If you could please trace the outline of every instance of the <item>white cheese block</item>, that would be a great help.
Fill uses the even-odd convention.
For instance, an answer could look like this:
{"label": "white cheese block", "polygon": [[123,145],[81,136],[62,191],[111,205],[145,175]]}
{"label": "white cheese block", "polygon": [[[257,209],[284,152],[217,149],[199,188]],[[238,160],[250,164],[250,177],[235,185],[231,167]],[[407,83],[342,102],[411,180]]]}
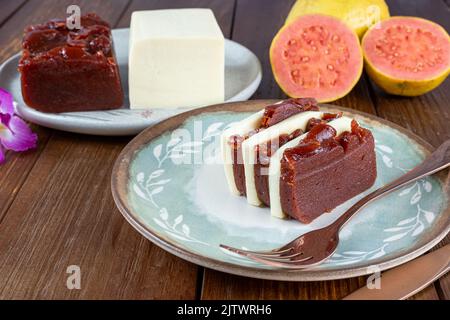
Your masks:
{"label": "white cheese block", "polygon": [[235,124],[229,128],[224,131],[221,136],[221,150],[227,182],[231,193],[236,195],[240,195],[235,183],[234,175],[233,170],[233,160],[232,153],[233,151],[231,145],[229,144],[229,140],[231,136],[238,135],[242,136],[259,127],[261,121],[264,113],[264,109],[258,112]]}
{"label": "white cheese block", "polygon": [[168,10],[136,11],[132,15],[130,29],[129,62],[129,95],[131,108],[166,108],[195,107],[224,102],[224,38],[211,9],[172,9]]}
{"label": "white cheese block", "polygon": [[256,154],[255,150],[256,146],[277,138],[283,134],[289,134],[298,129],[305,130],[308,122],[311,118],[321,118],[323,113],[318,111],[307,111],[292,116],[283,121],[272,126],[250,137],[242,143],[242,150],[245,174],[246,190],[246,195],[248,203],[257,206],[261,205],[261,202],[258,197],[255,184],[254,173],[254,166],[256,163]]}
{"label": "white cheese block", "polygon": [[[271,215],[278,218],[286,218],[286,214],[282,210],[280,194],[281,161],[284,151],[289,148],[295,147],[300,141],[306,137],[307,133],[306,133],[292,140],[285,144],[280,148],[272,155],[270,159],[269,172],[269,185],[270,205]],[[351,131],[351,123],[353,119],[346,117],[342,117],[335,120],[329,122],[328,125],[332,126],[336,131],[338,135],[346,131]]]}

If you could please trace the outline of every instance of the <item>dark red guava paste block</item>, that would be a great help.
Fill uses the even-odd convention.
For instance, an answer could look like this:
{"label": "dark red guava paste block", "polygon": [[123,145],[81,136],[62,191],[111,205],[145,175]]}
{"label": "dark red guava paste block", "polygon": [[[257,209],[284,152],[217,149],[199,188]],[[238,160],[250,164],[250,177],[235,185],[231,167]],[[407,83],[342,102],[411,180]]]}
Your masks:
{"label": "dark red guava paste block", "polygon": [[39,111],[55,113],[75,111],[104,110],[118,108],[123,105],[123,96],[118,65],[114,53],[110,25],[95,14],[91,13],[81,17],[81,29],[68,30],[65,20],[52,20],[44,24],[30,26],[25,29],[22,45],[23,51],[19,65],[23,98],[26,104]]}
{"label": "dark red guava paste block", "polygon": [[314,126],[303,141],[295,147],[285,150],[281,163],[280,195],[282,208],[285,213],[303,223],[309,223],[322,214],[329,211],[371,187],[374,183],[376,178],[376,161],[374,147],[374,138],[369,130],[359,127],[357,123],[353,120],[351,132],[345,132],[336,138],[336,131],[331,126],[322,123]]}

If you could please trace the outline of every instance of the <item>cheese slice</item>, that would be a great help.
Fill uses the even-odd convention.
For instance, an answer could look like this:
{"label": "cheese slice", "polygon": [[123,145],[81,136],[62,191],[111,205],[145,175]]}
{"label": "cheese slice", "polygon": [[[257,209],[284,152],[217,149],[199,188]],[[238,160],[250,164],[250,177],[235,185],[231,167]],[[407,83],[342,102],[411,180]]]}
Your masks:
{"label": "cheese slice", "polygon": [[246,189],[246,195],[248,203],[252,205],[258,206],[262,204],[258,197],[255,184],[254,173],[254,166],[256,163],[256,155],[255,148],[259,145],[276,138],[283,134],[289,134],[298,129],[305,130],[308,122],[311,118],[321,118],[324,112],[314,111],[306,111],[292,116],[283,121],[272,126],[256,134],[245,140],[242,144],[242,149],[245,175]]}
{"label": "cheese slice", "polygon": [[[269,185],[270,205],[271,215],[278,218],[286,218],[286,214],[282,211],[280,192],[281,164],[281,160],[286,149],[294,147],[299,144],[299,142],[307,136],[307,133],[306,133],[286,143],[273,154],[270,159],[269,172]],[[342,133],[346,131],[351,131],[351,123],[353,119],[346,117],[342,117],[329,122],[328,125],[332,126],[336,131],[336,135],[340,135]]]}
{"label": "cheese slice", "polygon": [[235,182],[233,170],[233,151],[232,147],[229,142],[231,136],[237,135],[242,136],[259,127],[264,113],[264,109],[240,121],[224,131],[221,136],[221,150],[224,166],[226,179],[231,193],[236,195],[240,195]]}
{"label": "cheese slice", "polygon": [[208,9],[170,9],[166,10],[136,11],[132,15],[130,29],[129,58],[129,86],[130,108],[166,108],[195,107],[224,102],[224,38],[212,11]]}

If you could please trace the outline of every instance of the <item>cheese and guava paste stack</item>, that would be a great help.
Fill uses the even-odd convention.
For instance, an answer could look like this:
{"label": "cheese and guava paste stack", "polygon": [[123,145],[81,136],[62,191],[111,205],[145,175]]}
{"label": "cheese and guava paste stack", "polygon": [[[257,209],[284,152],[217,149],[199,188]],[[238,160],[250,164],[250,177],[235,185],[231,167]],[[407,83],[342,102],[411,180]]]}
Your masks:
{"label": "cheese and guava paste stack", "polygon": [[362,127],[354,120],[339,113],[329,113],[320,111],[314,99],[301,98],[285,100],[267,107],[225,130],[221,136],[222,152],[226,176],[230,191],[236,195],[245,195],[249,204],[258,206],[263,205],[270,206],[272,216],[282,218],[289,216],[307,224],[321,214],[330,210],[373,185],[376,177],[376,167],[374,147],[374,140],[370,131]]}

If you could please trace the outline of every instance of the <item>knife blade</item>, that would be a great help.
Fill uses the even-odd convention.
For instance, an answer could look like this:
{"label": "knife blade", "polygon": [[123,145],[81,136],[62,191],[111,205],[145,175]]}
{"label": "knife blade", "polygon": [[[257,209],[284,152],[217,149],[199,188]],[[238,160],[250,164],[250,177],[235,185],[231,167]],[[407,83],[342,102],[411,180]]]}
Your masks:
{"label": "knife blade", "polygon": [[381,276],[381,289],[370,289],[366,286],[357,290],[344,298],[344,300],[402,300],[407,298],[422,290],[434,281],[438,279],[450,270],[450,244],[413,260],[400,266],[382,273]]}

